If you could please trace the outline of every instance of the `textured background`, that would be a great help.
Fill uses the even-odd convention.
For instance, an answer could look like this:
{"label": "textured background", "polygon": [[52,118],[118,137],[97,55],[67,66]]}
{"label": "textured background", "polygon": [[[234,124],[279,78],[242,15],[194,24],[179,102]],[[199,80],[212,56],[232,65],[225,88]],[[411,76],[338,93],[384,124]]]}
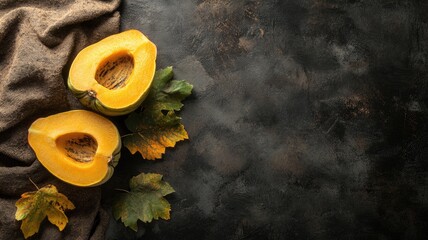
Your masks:
{"label": "textured background", "polygon": [[157,0],[124,0],[121,7],[122,29],[139,28],[158,46],[158,67],[174,66],[177,78],[186,79],[194,85],[194,93],[180,114],[191,139],[169,150],[162,161],[144,162],[137,156],[124,155],[112,180],[104,186],[103,196],[115,195],[113,188],[126,188],[129,177],[142,171],[161,173],[177,192],[167,198],[173,207],[171,220],[138,225],[141,230],[136,234],[112,220],[108,234],[110,239],[199,239],[424,239],[428,226],[428,144],[427,105],[428,101],[427,60],[428,49],[427,18],[428,3],[422,0],[249,0],[245,1],[219,0]]}

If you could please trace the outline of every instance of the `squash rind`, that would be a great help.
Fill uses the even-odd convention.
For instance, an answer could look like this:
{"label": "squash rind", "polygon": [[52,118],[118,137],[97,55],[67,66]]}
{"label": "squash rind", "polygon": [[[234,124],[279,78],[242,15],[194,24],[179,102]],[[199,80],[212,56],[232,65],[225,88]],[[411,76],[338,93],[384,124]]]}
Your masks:
{"label": "squash rind", "polygon": [[118,109],[116,108],[111,108],[103,104],[100,100],[93,96],[92,95],[89,91],[80,91],[74,88],[70,83],[70,81],[68,81],[68,85],[70,90],[72,91],[75,96],[82,104],[83,105],[95,111],[103,114],[109,116],[119,116],[131,113],[133,111],[139,107],[148,95],[149,91],[146,91],[137,102],[134,103],[125,108]]}

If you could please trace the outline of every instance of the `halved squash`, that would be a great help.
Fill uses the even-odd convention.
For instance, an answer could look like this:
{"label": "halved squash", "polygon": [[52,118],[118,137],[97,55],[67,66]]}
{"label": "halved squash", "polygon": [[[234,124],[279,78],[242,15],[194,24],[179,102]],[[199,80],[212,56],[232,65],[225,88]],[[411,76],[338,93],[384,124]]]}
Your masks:
{"label": "halved squash", "polygon": [[84,105],[106,115],[112,116],[123,115],[131,112],[137,108],[147,96],[155,73],[157,51],[156,47],[144,34],[137,30],[129,30],[108,37],[100,41],[85,48],[78,53],[71,66],[68,79],[68,87],[80,101]]}
{"label": "halved squash", "polygon": [[120,157],[121,139],[118,131],[115,125],[109,120],[96,113],[84,110],[72,110],[66,112],[60,113],[43,118],[40,118],[33,122],[28,131],[28,140],[29,144],[34,151],[38,159],[47,170],[60,179],[71,184],[79,186],[93,186],[101,184],[108,180],[112,175]]}

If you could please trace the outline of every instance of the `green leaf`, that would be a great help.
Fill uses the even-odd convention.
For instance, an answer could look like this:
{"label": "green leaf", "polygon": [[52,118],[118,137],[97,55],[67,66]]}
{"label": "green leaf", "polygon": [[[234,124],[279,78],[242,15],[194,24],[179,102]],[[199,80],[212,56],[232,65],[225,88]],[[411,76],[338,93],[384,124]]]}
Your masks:
{"label": "green leaf", "polygon": [[41,223],[47,215],[49,221],[53,224],[57,226],[61,232],[69,221],[63,210],[74,209],[75,207],[71,201],[64,195],[58,192],[57,188],[52,185],[48,185],[36,191],[23,193],[20,198],[16,203],[17,210],[15,214],[16,220],[21,221],[22,219],[21,229],[26,239],[38,232]]}
{"label": "green leaf", "polygon": [[138,151],[146,160],[153,160],[161,158],[165,151],[166,147],[174,147],[176,142],[188,139],[188,135],[181,122],[181,118],[175,113],[183,107],[182,101],[191,94],[193,86],[184,80],[172,80],[173,76],[173,71],[171,66],[156,72],[151,89],[148,96],[142,105],[142,111],[131,113],[124,123],[131,132],[123,137],[124,144],[133,155]]}
{"label": "green leaf", "polygon": [[137,225],[138,219],[145,223],[150,222],[154,219],[157,220],[160,218],[165,220],[169,220],[171,207],[167,200],[163,197],[176,191],[166,182],[162,180],[162,175],[153,173],[146,174],[142,173],[130,179],[130,192],[121,194],[118,199],[114,202],[113,209],[113,214],[116,220],[121,219],[125,226],[137,231],[138,229]]}

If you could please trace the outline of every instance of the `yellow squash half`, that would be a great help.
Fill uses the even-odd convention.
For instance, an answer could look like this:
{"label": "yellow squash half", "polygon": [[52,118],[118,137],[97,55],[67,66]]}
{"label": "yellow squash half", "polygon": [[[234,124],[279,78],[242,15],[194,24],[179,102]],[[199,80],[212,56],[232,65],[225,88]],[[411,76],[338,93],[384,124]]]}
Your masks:
{"label": "yellow squash half", "polygon": [[121,139],[118,131],[114,124],[109,120],[95,113],[84,110],[73,110],[66,112],[60,113],[43,118],[37,119],[31,126],[28,131],[28,140],[29,144],[34,151],[38,159],[47,170],[60,179],[71,184],[79,186],[93,186],[101,184],[108,180],[112,175],[120,157]]}
{"label": "yellow squash half", "polygon": [[157,51],[156,47],[144,34],[137,30],[129,30],[108,37],[100,41],[85,48],[78,53],[71,66],[68,79],[68,86],[71,91],[80,101],[84,105],[106,115],[113,116],[123,115],[131,112],[137,108],[147,96],[155,73]]}

